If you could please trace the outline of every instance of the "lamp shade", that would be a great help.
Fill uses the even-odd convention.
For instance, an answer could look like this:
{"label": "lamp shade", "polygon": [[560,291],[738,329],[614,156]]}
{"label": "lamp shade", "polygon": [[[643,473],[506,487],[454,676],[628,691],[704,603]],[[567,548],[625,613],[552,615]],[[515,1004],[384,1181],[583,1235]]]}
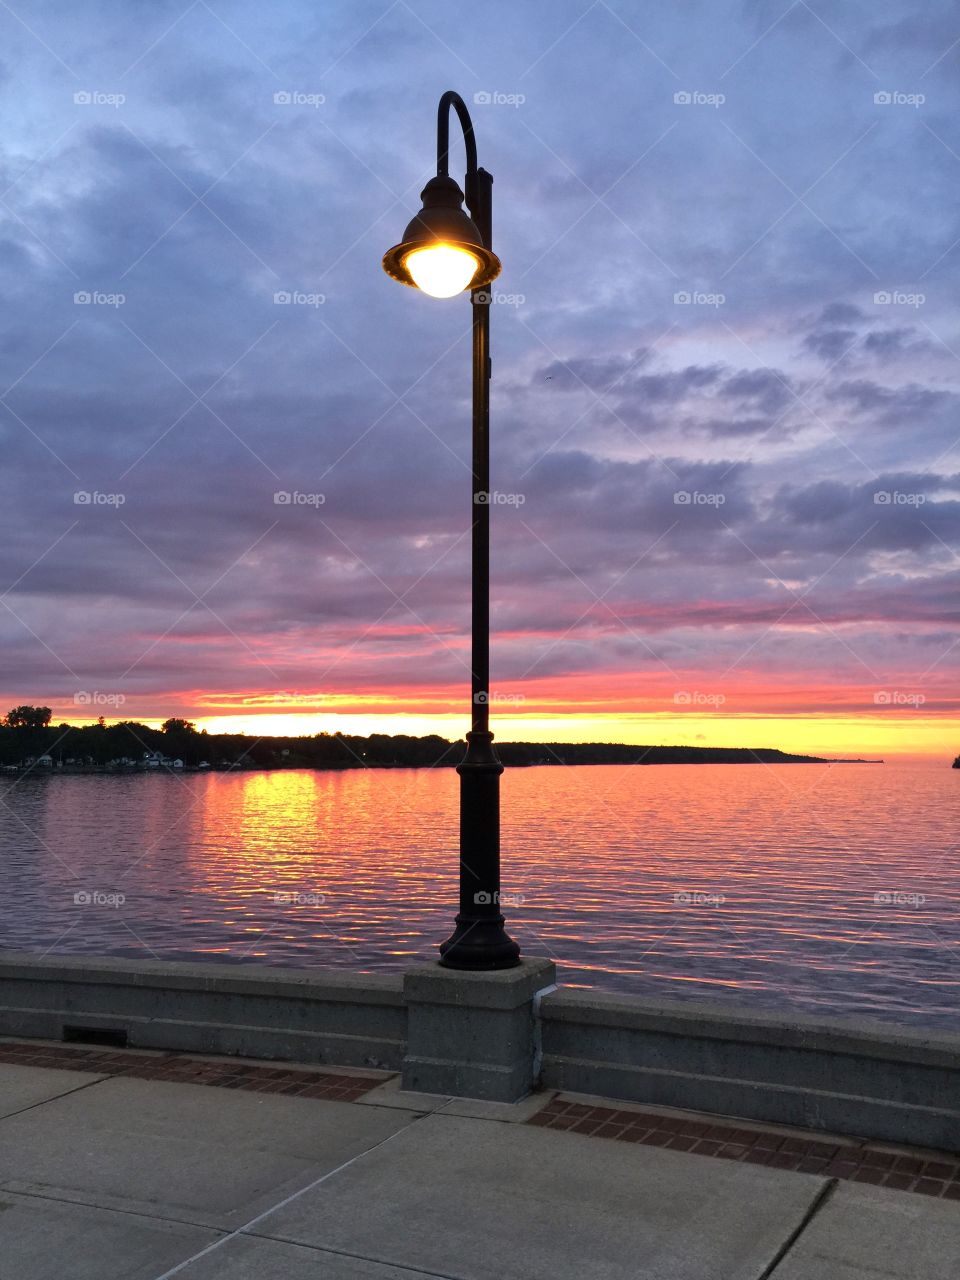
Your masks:
{"label": "lamp shade", "polygon": [[447,176],[436,176],[429,181],[421,194],[423,207],[407,226],[401,242],[388,250],[383,259],[384,270],[395,280],[438,297],[450,297],[466,289],[483,287],[497,277],[502,266],[494,253],[484,246],[477,226],[462,207],[463,195],[457,183]]}

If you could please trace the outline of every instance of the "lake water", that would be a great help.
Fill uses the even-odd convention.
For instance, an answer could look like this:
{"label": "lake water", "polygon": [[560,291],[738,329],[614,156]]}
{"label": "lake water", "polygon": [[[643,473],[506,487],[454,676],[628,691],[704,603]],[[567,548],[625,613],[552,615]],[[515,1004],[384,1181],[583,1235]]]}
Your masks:
{"label": "lake water", "polygon": [[[956,1028],[960,990],[960,773],[940,765],[549,767],[508,770],[503,779],[503,863],[509,928],[528,954],[554,957],[567,983],[644,996],[732,1001],[763,1008],[878,1018],[915,1026]],[[0,781],[0,945],[27,951],[388,970],[435,957],[435,945],[449,934],[456,901],[458,779],[453,769],[179,775],[8,777]]]}

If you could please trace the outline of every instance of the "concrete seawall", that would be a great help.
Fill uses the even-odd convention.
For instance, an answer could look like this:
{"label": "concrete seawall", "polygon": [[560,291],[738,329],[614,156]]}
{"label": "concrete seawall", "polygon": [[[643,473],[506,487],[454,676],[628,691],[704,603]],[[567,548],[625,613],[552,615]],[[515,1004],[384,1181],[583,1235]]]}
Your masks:
{"label": "concrete seawall", "polygon": [[129,1046],[403,1071],[405,1087],[508,1101],[520,1096],[538,1081],[547,1087],[960,1152],[960,1037],[925,1035],[876,1024],[779,1016],[677,1002],[655,1002],[555,988],[552,964],[527,960],[521,968],[494,975],[459,974],[428,964],[394,975],[205,964],[43,956],[0,951],[0,1035],[124,1044]]}
{"label": "concrete seawall", "polygon": [[550,1087],[832,1132],[960,1151],[960,1037],[933,1036],[872,1023],[779,1016],[680,1002],[654,1002],[560,990],[542,1000],[542,1082]]}
{"label": "concrete seawall", "polygon": [[403,999],[403,977],[322,970],[281,970],[259,966],[131,961],[112,958],[35,957],[21,953],[0,952],[0,1035],[89,1040],[103,1032],[120,1034],[131,1047],[175,1050],[400,1070],[406,1044],[407,1011]]}

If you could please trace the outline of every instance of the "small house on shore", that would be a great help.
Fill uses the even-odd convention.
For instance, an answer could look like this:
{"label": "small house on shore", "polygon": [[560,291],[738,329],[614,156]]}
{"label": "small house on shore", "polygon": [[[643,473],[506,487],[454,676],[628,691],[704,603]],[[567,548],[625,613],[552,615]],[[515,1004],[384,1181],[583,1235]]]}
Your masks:
{"label": "small house on shore", "polygon": [[175,769],[184,769],[184,761],[180,758],[171,758],[167,757],[160,751],[145,751],[143,754],[143,763],[146,768],[158,768],[163,767]]}

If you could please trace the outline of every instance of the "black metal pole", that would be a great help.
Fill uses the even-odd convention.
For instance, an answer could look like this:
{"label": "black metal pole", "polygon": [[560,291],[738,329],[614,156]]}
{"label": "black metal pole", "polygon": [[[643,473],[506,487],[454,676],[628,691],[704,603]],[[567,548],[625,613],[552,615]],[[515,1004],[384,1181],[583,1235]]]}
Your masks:
{"label": "black metal pole", "polygon": [[[520,946],[507,934],[500,904],[500,776],[504,770],[495,751],[489,725],[489,532],[490,510],[489,445],[489,392],[491,369],[489,346],[490,289],[471,291],[473,352],[472,626],[471,724],[465,758],[458,768],[460,779],[460,901],[453,934],[440,948],[442,965],[455,969],[494,970],[515,967],[520,961]],[[447,164],[447,119],[450,104],[456,108],[467,139],[468,169],[466,184],[466,203],[487,248],[492,248],[492,176],[476,166],[473,130],[465,106],[456,94],[447,94],[442,98],[438,134],[438,168]]]}

